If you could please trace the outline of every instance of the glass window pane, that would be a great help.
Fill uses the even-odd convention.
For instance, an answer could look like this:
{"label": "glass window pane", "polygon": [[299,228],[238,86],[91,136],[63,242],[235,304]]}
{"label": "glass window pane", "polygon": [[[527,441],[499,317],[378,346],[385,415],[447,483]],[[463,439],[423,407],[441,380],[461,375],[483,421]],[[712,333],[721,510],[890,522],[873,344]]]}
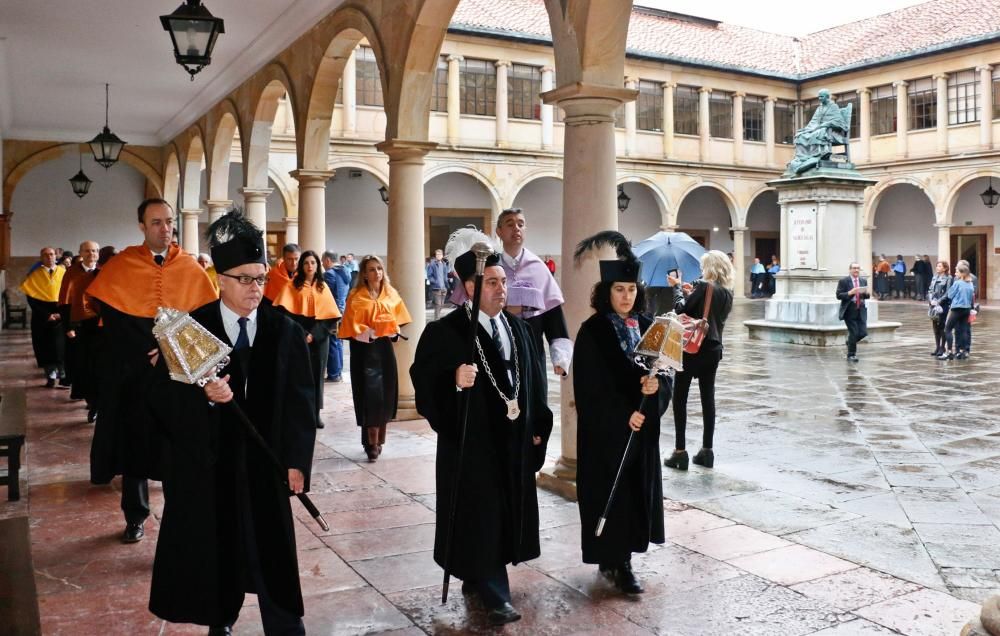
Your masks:
{"label": "glass window pane", "polygon": [[753,96],[747,95],[743,100],[743,139],[749,141],[764,141],[764,124],[765,106],[763,97]]}
{"label": "glass window pane", "polygon": [[677,134],[698,135],[699,115],[699,97],[698,88],[689,86],[677,86],[674,90],[674,132]]}
{"label": "glass window pane", "polygon": [[733,105],[732,98],[732,94],[724,91],[713,91],[710,96],[709,103],[710,127],[710,136],[717,138],[732,138]]}

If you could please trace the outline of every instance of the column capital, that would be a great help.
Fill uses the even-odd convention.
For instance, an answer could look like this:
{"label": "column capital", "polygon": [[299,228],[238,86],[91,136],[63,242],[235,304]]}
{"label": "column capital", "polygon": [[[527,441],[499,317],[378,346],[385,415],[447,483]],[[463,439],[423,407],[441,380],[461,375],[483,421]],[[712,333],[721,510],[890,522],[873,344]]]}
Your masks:
{"label": "column capital", "polygon": [[193,209],[182,209],[180,210],[182,217],[189,218],[194,217],[198,217],[202,213],[202,209],[198,208]]}
{"label": "column capital", "polygon": [[711,94],[713,89],[709,87],[700,87],[698,91],[701,95],[701,93],[706,93]]}
{"label": "column capital", "polygon": [[746,93],[742,91],[738,91],[733,93],[733,97],[742,99],[742,98],[746,97]]}
{"label": "column capital", "polygon": [[745,226],[740,226],[742,227],[730,227],[729,230],[735,233],[735,232],[739,232],[741,233],[749,230],[749,228]]}
{"label": "column capital", "polygon": [[765,102],[774,103],[779,99],[774,96],[769,96],[771,95],[764,97]]}
{"label": "column capital", "polygon": [[669,90],[676,88],[678,84],[676,82],[672,81],[661,82],[661,88]]}
{"label": "column capital", "polygon": [[863,97],[866,96],[870,95],[871,91],[871,89],[867,87],[862,87],[864,88],[857,89],[856,91],[858,95]]}
{"label": "column capital", "polygon": [[238,189],[238,192],[243,195],[245,200],[263,200],[273,192],[274,188],[251,188],[243,187]]}
{"label": "column capital", "polygon": [[949,229],[955,226],[952,224],[942,224],[936,223],[932,225],[940,230],[947,229]]}
{"label": "column capital", "polygon": [[451,63],[452,62],[459,62],[464,61],[464,57],[461,55],[456,54],[452,54],[447,56],[447,62]]}
{"label": "column capital", "polygon": [[949,78],[949,73],[937,73],[932,76],[932,77],[935,81],[946,80]]}
{"label": "column capital", "polygon": [[639,82],[639,78],[634,76],[626,76],[624,80],[627,88],[636,88]]}
{"label": "column capital", "polygon": [[390,161],[422,160],[425,155],[439,146],[434,142],[393,139],[376,144],[376,149],[389,156]]}
{"label": "column capital", "polygon": [[217,208],[227,208],[233,206],[233,200],[211,200],[207,199],[202,202],[210,209]]}
{"label": "column capital", "polygon": [[506,68],[510,68],[512,66],[512,62],[509,60],[497,60],[494,64],[498,69],[502,67]]}
{"label": "column capital", "polygon": [[873,225],[866,225],[860,229],[866,233],[870,234],[879,228]]}
{"label": "column capital", "polygon": [[660,230],[668,232],[674,232],[678,230],[679,226],[675,224],[664,224],[660,226]]}
{"label": "column capital", "polygon": [[993,66],[991,65],[982,65],[976,67],[976,70],[980,72],[988,72],[993,70]]}
{"label": "column capital", "polygon": [[282,218],[282,221],[287,225],[297,225],[299,220],[297,216],[287,216]]}
{"label": "column capital", "polygon": [[897,80],[892,83],[893,86],[899,88],[904,88],[908,86],[908,82],[904,80]]}
{"label": "column capital", "polygon": [[325,185],[326,181],[333,177],[336,171],[332,170],[319,170],[297,169],[287,173],[298,181],[300,186],[311,187],[321,187]]}
{"label": "column capital", "polygon": [[[615,111],[623,103],[634,100],[638,94],[636,90],[581,82],[576,82],[542,93],[541,97],[544,103],[558,105],[566,111],[566,124],[571,125],[585,121],[594,121],[594,117],[613,121]],[[581,122],[574,122],[574,118],[579,118]]]}

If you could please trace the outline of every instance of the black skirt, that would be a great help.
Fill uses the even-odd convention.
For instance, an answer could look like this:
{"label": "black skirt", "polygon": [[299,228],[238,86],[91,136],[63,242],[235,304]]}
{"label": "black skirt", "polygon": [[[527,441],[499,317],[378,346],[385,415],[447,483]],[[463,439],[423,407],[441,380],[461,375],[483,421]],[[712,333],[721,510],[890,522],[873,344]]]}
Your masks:
{"label": "black skirt", "polygon": [[391,341],[387,336],[376,339],[369,343],[360,342],[355,339],[350,339],[350,371],[355,414],[358,427],[381,427],[396,416],[398,397],[398,376],[397,365]]}

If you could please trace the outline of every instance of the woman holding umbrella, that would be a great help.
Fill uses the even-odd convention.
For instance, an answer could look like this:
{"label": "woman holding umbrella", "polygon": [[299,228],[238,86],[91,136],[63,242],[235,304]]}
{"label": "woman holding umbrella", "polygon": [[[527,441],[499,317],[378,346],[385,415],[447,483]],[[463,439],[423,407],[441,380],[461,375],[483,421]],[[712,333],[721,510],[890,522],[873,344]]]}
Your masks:
{"label": "woman holding umbrella", "polygon": [[711,250],[701,257],[702,276],[692,284],[683,283],[676,277],[670,277],[669,281],[675,292],[675,311],[696,318],[703,317],[706,302],[711,294],[709,309],[707,317],[709,330],[698,352],[694,354],[683,353],[683,370],[676,375],[673,408],[675,427],[675,452],[663,463],[668,467],[687,471],[689,461],[686,445],[686,412],[688,393],[693,379],[698,378],[704,425],[702,447],[692,460],[696,464],[711,468],[714,464],[713,438],[716,418],[714,393],[716,373],[723,354],[722,333],[733,302],[733,267],[727,256],[719,250]]}
{"label": "woman holding umbrella", "polygon": [[[578,451],[577,490],[582,527],[583,562],[599,565],[599,572],[625,594],[640,594],[643,590],[631,567],[631,553],[646,552],[649,543],[664,543],[663,507],[659,447],[659,421],[670,400],[669,380],[661,381],[635,363],[632,356],[642,334],[653,321],[645,314],[645,289],[639,281],[639,265],[625,238],[617,232],[603,232],[579,244],[576,254],[578,258],[589,249],[608,244],[615,246],[622,260],[600,261],[601,280],[593,288],[591,304],[596,313],[580,326],[573,357],[574,383],[578,417],[577,443]],[[595,537],[595,528],[608,500],[620,464],[622,471],[602,535]],[[632,444],[625,444],[634,430]],[[643,396],[648,397],[640,411]],[[627,445],[628,450],[623,460],[622,454]]]}

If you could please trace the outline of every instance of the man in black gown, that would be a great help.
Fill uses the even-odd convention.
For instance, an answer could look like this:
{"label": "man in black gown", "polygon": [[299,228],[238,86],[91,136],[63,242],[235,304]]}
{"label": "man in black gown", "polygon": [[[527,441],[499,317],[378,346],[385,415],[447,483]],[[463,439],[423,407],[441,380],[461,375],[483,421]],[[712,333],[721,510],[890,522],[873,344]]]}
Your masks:
{"label": "man in black gown", "polygon": [[[307,490],[316,431],[313,382],[309,369],[309,356],[303,329],[268,306],[260,306],[266,271],[266,255],[260,231],[233,211],[209,228],[210,236],[230,239],[211,248],[219,276],[220,299],[190,313],[194,319],[234,349],[220,379],[201,387],[170,381],[162,364],[152,393],[157,420],[167,439],[165,447],[168,468],[163,478],[164,508],[154,564],[149,607],[154,614],[169,621],[210,625],[210,634],[230,634],[247,592],[256,592],[265,634],[304,634],[303,607],[288,489],[279,478],[286,477],[294,493]],[[287,466],[287,475],[280,475],[247,433],[228,403],[233,401],[241,407],[275,455]]]}
{"label": "man in black gown", "polygon": [[[545,381],[533,335],[526,323],[503,310],[506,294],[506,276],[495,254],[486,261],[474,366],[467,363],[470,322],[469,303],[437,321],[430,322],[422,333],[410,373],[415,387],[417,410],[438,434],[436,469],[437,497],[434,560],[464,582],[463,593],[478,595],[490,612],[488,619],[494,626],[515,621],[521,617],[513,607],[505,564],[516,564],[539,556],[539,528],[535,475],[544,463],[546,444],[552,429],[552,414],[546,404]],[[475,257],[470,251],[457,258],[455,268],[470,298],[474,291]],[[457,476],[463,400],[470,400],[463,466]],[[457,512],[449,552],[446,548],[449,514],[457,488]]]}

